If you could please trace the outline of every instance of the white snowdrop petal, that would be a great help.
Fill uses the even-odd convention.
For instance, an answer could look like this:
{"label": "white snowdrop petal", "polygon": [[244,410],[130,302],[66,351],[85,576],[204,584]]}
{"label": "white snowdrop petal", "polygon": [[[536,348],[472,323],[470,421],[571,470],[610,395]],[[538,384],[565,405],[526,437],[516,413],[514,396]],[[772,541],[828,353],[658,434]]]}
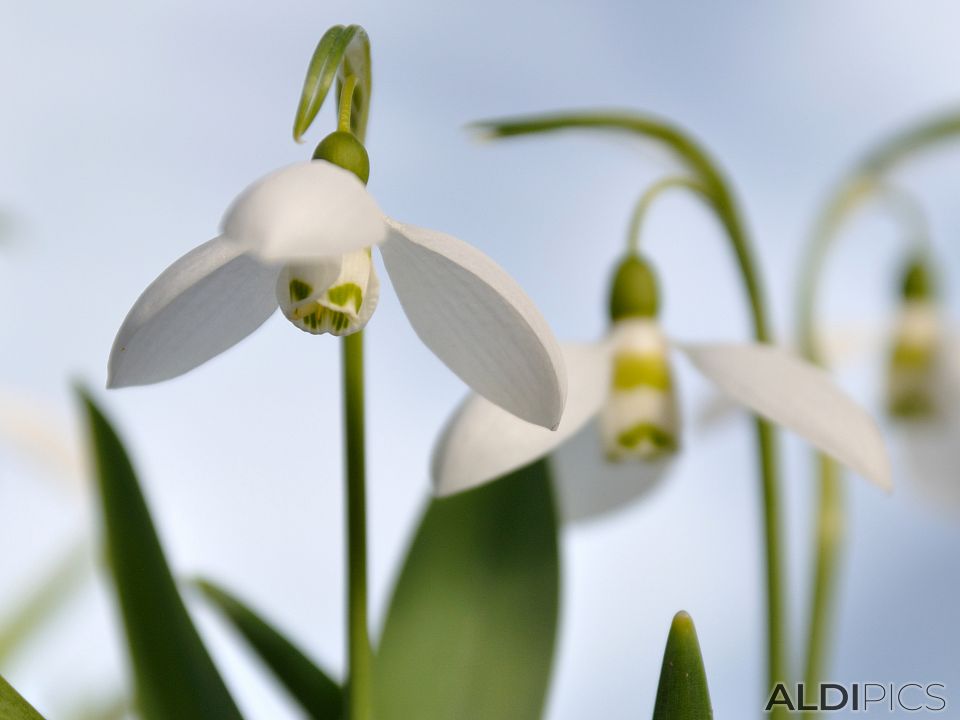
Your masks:
{"label": "white snowdrop petal", "polygon": [[477,394],[471,394],[449,420],[434,451],[432,467],[435,492],[441,496],[463,491],[500,477],[548,454],[578,431],[590,418],[597,414],[608,393],[610,371],[609,348],[599,344],[565,344],[562,348],[569,378],[569,391],[566,408],[557,430],[552,431],[520,419]]}
{"label": "white snowdrop petal", "polygon": [[168,267],[143,293],[129,312],[116,337],[108,363],[108,388],[150,384],[178,376],[198,366],[232,346],[257,329],[276,309],[275,285],[278,269],[261,263],[246,254],[234,243],[219,237],[194,249]]}
{"label": "white snowdrop petal", "polygon": [[326,161],[316,160],[284,167],[256,181],[239,195],[225,214],[222,225],[224,234],[247,251],[267,261],[306,261],[341,255],[379,244],[386,238],[387,228],[384,216],[362,182],[352,173]]}
{"label": "white snowdrop petal", "polygon": [[826,372],[784,351],[768,345],[728,344],[683,344],[677,346],[691,361],[698,370],[716,384],[720,390],[758,414],[797,433],[818,448],[884,489],[892,488],[890,464],[884,442],[877,425],[868,414],[837,386]]}
{"label": "white snowdrop petal", "polygon": [[449,235],[391,221],[392,232],[381,248],[385,265],[404,311],[421,340],[454,372],[475,391],[522,419],[549,428],[557,427],[563,410],[566,390],[566,377],[558,344],[540,313],[516,282],[492,260],[471,246]]}
{"label": "white snowdrop petal", "polygon": [[607,460],[599,420],[594,419],[584,426],[553,453],[550,464],[561,515],[567,523],[591,521],[629,507],[655,489],[673,466],[675,456],[666,456],[653,461],[626,459],[616,462]]}

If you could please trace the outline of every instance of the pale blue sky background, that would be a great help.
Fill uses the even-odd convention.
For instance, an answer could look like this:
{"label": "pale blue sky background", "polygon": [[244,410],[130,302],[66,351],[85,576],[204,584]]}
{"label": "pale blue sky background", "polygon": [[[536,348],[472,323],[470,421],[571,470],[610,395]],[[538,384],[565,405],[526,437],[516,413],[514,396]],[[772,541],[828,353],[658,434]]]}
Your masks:
{"label": "pale blue sky background", "polygon": [[[622,244],[631,203],[664,164],[625,141],[571,136],[486,145],[472,140],[462,126],[478,118],[571,107],[624,106],[671,117],[703,139],[733,178],[753,229],[780,335],[790,327],[796,261],[817,204],[841,172],[874,139],[926,113],[960,104],[957,3],[892,1],[584,2],[121,2],[5,2],[0,30],[0,206],[14,217],[15,233],[0,262],[0,383],[38,395],[72,425],[68,377],[102,386],[112,337],[136,295],[172,260],[215,234],[223,208],[251,178],[310,153],[288,133],[307,61],[323,31],[333,23],[359,22],[372,36],[375,86],[370,126],[371,190],[391,216],[455,233],[493,256],[519,279],[561,337],[589,340],[604,330],[605,279]],[[254,602],[338,673],[343,661],[338,349],[275,318],[240,347],[174,383],[101,395],[130,444],[171,557],[181,572],[212,574]],[[659,493],[607,522],[566,535],[562,639],[548,715],[554,720],[649,716],[668,622],[677,608],[691,611],[699,627],[718,719],[742,717],[756,709],[762,671],[759,526],[751,432],[743,420],[704,434],[688,423],[685,456]],[[958,515],[920,503],[907,487],[889,499],[852,477],[852,537],[834,678],[849,681],[944,681],[951,701],[960,703]],[[370,513],[374,617],[380,617],[395,566],[427,492],[427,463],[435,432],[465,389],[417,340],[388,289],[369,329]],[[664,281],[666,327],[682,338],[744,338],[748,327],[733,264],[714,223],[689,199],[674,196],[652,217],[646,238]],[[93,588],[8,675],[52,715],[97,683],[119,683],[120,656],[104,592]],[[16,471],[1,474],[2,610],[82,524],[82,514],[63,494]],[[887,224],[867,218],[853,229],[830,274],[828,308],[847,320],[877,318],[889,308],[898,246]],[[296,718],[292,705],[215,619],[199,609],[200,622],[243,708],[254,718]],[[960,265],[955,189],[960,178],[960,151],[911,167],[903,181],[929,198],[934,238],[955,281]],[[799,442],[783,440],[794,584],[790,620],[800,628],[810,495],[809,457]],[[710,395],[706,385],[683,367],[681,379],[688,420]],[[866,403],[875,400],[875,367],[852,370],[848,386]]]}

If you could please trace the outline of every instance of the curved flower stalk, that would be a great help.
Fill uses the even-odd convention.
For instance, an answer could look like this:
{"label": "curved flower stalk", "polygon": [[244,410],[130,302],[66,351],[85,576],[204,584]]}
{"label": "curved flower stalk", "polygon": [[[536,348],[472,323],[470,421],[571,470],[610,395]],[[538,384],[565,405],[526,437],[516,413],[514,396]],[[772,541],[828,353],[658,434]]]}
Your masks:
{"label": "curved flower stalk", "polygon": [[[634,443],[637,456],[663,457],[676,441],[670,400],[653,401],[656,388],[663,392],[669,385],[664,347],[649,325],[638,321],[646,314],[648,322],[654,305],[645,314],[635,307],[637,317],[613,317],[612,335],[592,346],[568,349],[570,388],[568,408],[555,438],[500,414],[476,398],[467,399],[443,434],[434,462],[436,485],[443,492],[493,479],[509,465],[515,466],[549,452],[567,438],[596,437],[595,432],[577,433],[620,391],[618,353],[635,356],[624,375],[636,387],[647,384],[647,390],[629,401],[641,422],[625,428],[621,439]],[[770,682],[787,680],[781,556],[779,481],[772,427],[766,416],[802,432],[816,444],[839,442],[842,447],[829,448],[883,486],[890,482],[884,449],[873,423],[828,383],[823,375],[767,346],[711,346],[683,346],[696,366],[734,398],[761,414],[756,425],[764,520],[768,609],[768,672]],[[695,192],[719,218],[735,253],[749,304],[755,339],[762,344],[772,340],[751,247],[729,186],[710,158],[688,135],[662,120],[626,113],[576,113],[480,123],[478,129],[494,138],[578,128],[634,133],[658,141],[680,160],[689,175],[658,182],[638,204],[634,235],[646,208],[661,191],[678,185]],[[820,434],[810,421],[815,417],[825,422],[837,411],[849,417],[856,434],[864,443],[861,456],[845,443],[854,437],[846,432]],[[600,511],[637,492],[644,479],[631,467],[632,478],[616,483],[616,490],[584,512]],[[789,393],[789,384],[777,378],[782,372],[816,394],[807,397],[827,403],[818,408]],[[592,480],[592,487],[580,489],[580,496],[594,501],[598,483],[588,469],[581,469],[578,480]],[[483,461],[483,472],[466,466]],[[562,480],[559,493],[572,497]],[[642,412],[652,421],[643,427]],[[647,476],[647,482],[658,473],[655,467]],[[488,439],[497,436],[495,449]],[[619,409],[607,412],[618,417]],[[589,457],[600,460],[601,453]]]}
{"label": "curved flower stalk", "polygon": [[309,333],[343,336],[344,410],[346,447],[349,623],[349,716],[354,720],[370,718],[370,647],[366,617],[365,445],[362,331],[376,310],[380,287],[371,256],[377,247],[403,309],[418,336],[466,385],[507,411],[545,428],[557,427],[565,403],[566,381],[560,350],[545,321],[521,288],[494,262],[469,245],[449,235],[386,218],[366,189],[370,165],[363,143],[369,108],[371,82],[369,41],[361,27],[334,27],[323,36],[310,64],[293,130],[298,141],[313,122],[335,78],[340,99],[337,130],[319,143],[311,161],[287,166],[256,181],[240,194],[225,214],[219,235],[173,263],[142,293],[120,328],[109,359],[108,387],[149,384],[179,376],[233,346],[264,323],[278,307],[292,324]]}
{"label": "curved flower stalk", "polygon": [[[828,357],[820,327],[817,304],[827,258],[848,219],[869,202],[879,202],[890,211],[919,266],[911,261],[904,274],[903,303],[891,343],[888,389],[889,408],[903,417],[905,395],[915,395],[919,384],[933,382],[940,397],[956,396],[956,381],[960,359],[954,357],[931,365],[924,359],[949,353],[948,344],[939,342],[940,328],[928,282],[925,288],[917,287],[917,269],[929,279],[924,256],[929,250],[926,224],[919,203],[908,193],[892,184],[889,178],[894,171],[918,155],[960,137],[960,111],[917,123],[879,143],[840,181],[823,206],[815,222],[802,266],[797,303],[798,345],[805,358],[825,367]],[[819,483],[812,591],[808,631],[805,681],[811,686],[820,680],[829,650],[830,618],[835,603],[836,583],[845,523],[839,467],[828,457],[820,455],[817,466]],[[955,411],[943,415],[950,421],[939,426],[932,437],[928,423],[903,423],[913,461],[939,463],[944,447],[957,445],[960,423]],[[935,365],[952,373],[929,372]],[[931,341],[935,341],[939,349],[931,355]],[[924,366],[918,373],[917,360]]]}

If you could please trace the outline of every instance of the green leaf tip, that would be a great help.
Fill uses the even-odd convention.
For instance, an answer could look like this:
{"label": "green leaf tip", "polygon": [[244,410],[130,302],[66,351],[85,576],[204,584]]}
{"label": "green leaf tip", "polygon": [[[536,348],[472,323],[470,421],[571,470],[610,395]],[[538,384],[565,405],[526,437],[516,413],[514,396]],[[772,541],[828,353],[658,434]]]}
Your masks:
{"label": "green leaf tip", "polygon": [[295,141],[300,142],[319,112],[336,78],[338,82],[338,89],[346,78],[353,74],[359,79],[352,99],[351,130],[362,142],[365,136],[368,110],[372,86],[370,42],[365,30],[359,25],[336,25],[327,30],[319,42],[309,64],[294,122],[293,135]]}
{"label": "green leaf tip", "polygon": [[5,720],[44,720],[43,716],[32,707],[4,678],[0,675],[0,719]]}
{"label": "green leaf tip", "polygon": [[692,618],[686,611],[680,611],[674,617],[666,644],[654,711],[652,720],[711,720],[713,715],[699,642]]}
{"label": "green leaf tip", "polygon": [[120,438],[89,393],[79,386],[77,391],[87,412],[90,440],[101,504],[106,550],[129,648],[138,705],[144,720],[241,720],[240,714],[187,612],[168,565],[134,469]]}
{"label": "green leaf tip", "polygon": [[206,579],[198,578],[191,582],[213,606],[217,608],[244,638],[264,663],[302,707],[309,717],[315,720],[331,720],[342,717],[343,711],[343,695],[340,687],[318,667],[296,646],[242,601],[221,587]]}

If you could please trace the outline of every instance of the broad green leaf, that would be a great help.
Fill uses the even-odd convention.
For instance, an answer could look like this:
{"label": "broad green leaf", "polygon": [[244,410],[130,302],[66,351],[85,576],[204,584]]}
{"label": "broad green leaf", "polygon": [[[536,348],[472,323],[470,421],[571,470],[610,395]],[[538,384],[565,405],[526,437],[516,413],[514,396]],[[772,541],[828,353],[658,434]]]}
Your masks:
{"label": "broad green leaf", "polygon": [[297,647],[278,631],[233,595],[209,581],[200,579],[194,583],[214,606],[218,608],[243,636],[278,679],[300,704],[310,717],[319,720],[336,720],[342,716],[342,693],[340,688]]}
{"label": "broad green leaf", "polygon": [[5,720],[44,720],[43,717],[0,676],[0,719]]}
{"label": "broad green leaf", "polygon": [[23,600],[10,616],[3,619],[0,629],[0,665],[2,665],[49,620],[53,617],[79,585],[87,565],[85,561],[86,549],[81,543],[61,559],[52,570]]}
{"label": "broad green leaf", "polygon": [[547,462],[540,461],[491,484],[430,503],[410,548],[391,601],[375,666],[376,719],[381,720],[463,720],[497,718],[532,720],[541,718],[550,676],[558,618],[559,568],[556,512]]}
{"label": "broad green leaf", "polygon": [[713,713],[709,696],[706,676],[697,635],[692,618],[685,612],[681,611],[674,617],[666,645],[654,711],[653,720],[711,720]]}
{"label": "broad green leaf", "polygon": [[319,112],[334,80],[338,80],[338,95],[343,80],[350,75],[356,75],[359,81],[353,97],[351,120],[351,131],[362,141],[365,136],[369,103],[372,87],[370,41],[362,27],[356,25],[344,26],[337,25],[329,29],[320,40],[309,65],[294,122],[294,139],[299,142]]}
{"label": "broad green leaf", "polygon": [[133,468],[121,442],[105,417],[87,394],[80,391],[88,416],[92,455],[95,461],[102,506],[107,558],[115,583],[132,661],[138,707],[145,720],[239,720],[241,716],[189,617],[168,565]]}

